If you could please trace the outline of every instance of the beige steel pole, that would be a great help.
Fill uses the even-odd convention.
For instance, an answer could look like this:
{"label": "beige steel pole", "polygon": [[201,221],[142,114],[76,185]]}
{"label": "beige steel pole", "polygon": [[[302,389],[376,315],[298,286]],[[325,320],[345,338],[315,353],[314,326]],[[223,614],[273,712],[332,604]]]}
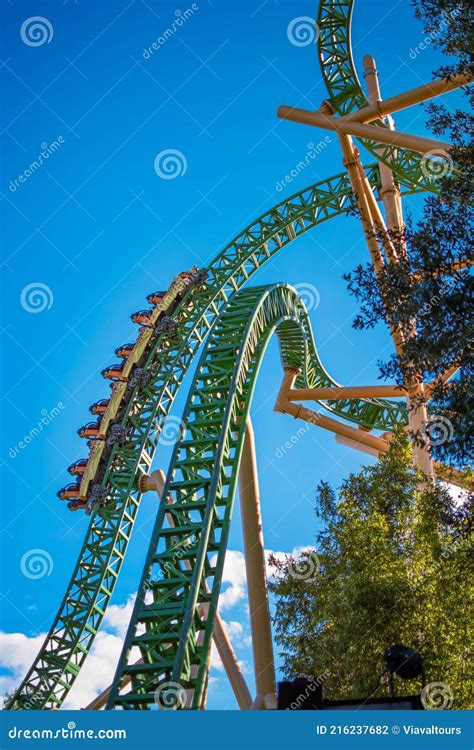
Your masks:
{"label": "beige steel pole", "polygon": [[[423,384],[416,383],[406,385],[408,393],[407,397],[409,425],[413,432],[423,436],[423,445],[419,445],[415,442],[413,446],[413,453],[414,463],[420,466],[424,473],[429,477],[433,476],[433,468],[429,445],[429,439],[426,427],[428,418]],[[403,217],[400,193],[395,183],[391,169],[379,161],[382,188],[380,192],[384,205],[387,219],[387,224],[393,240],[398,237],[397,248],[402,254],[406,255],[406,247],[403,236]],[[364,58],[364,68],[369,100],[372,105],[380,106],[382,101],[375,59],[367,54]],[[374,220],[381,215],[364,172],[364,182],[366,193],[370,192],[369,205]],[[396,256],[388,259],[393,263],[397,262]],[[413,330],[416,335],[416,322],[413,320]],[[358,167],[363,172],[362,164]]]}
{"label": "beige steel pole", "polygon": [[307,408],[302,405],[288,401],[285,403],[280,402],[278,406],[275,410],[284,413],[291,414],[296,419],[301,419],[310,423],[328,430],[341,436],[362,444],[379,452],[388,450],[389,444],[385,439],[369,434],[363,430],[352,427],[344,423],[323,414]]}
{"label": "beige steel pole", "polygon": [[[379,167],[381,179],[381,186],[380,195],[384,204],[387,220],[387,224],[389,229],[398,236],[400,245],[405,249],[402,237],[403,229],[403,220],[401,210],[400,192],[394,180],[392,169],[379,160]],[[382,101],[375,59],[371,56],[367,55],[363,57],[364,67],[364,73],[367,86],[369,100],[372,104],[376,105]]]}
{"label": "beige steel pole", "polygon": [[[344,157],[344,161],[358,205],[361,219],[375,271],[378,278],[384,266],[384,262],[375,233],[375,222],[383,227],[379,233],[381,241],[387,236],[386,229],[381,215],[373,195],[370,186],[366,186],[366,178],[360,161],[357,156],[350,136],[344,135],[339,136]],[[410,394],[408,401],[409,407],[409,423],[414,433],[419,433],[426,435],[427,414],[425,404],[418,405],[418,401],[424,397],[423,384],[418,384],[413,387],[406,386]],[[431,477],[433,473],[431,458],[426,441],[424,445],[413,444],[413,453],[414,463],[419,466],[427,476]],[[398,326],[391,326],[391,331],[397,355],[402,356],[404,341],[403,334]],[[390,262],[395,262],[394,255],[386,249]],[[348,434],[344,436],[351,438]]]}
{"label": "beige steel pole", "polygon": [[274,707],[276,693],[274,659],[271,632],[271,625],[267,586],[263,536],[254,433],[250,417],[247,417],[239,475],[239,487],[248,592],[256,688],[257,695],[252,708],[263,708]]}
{"label": "beige steel pole", "polygon": [[397,131],[393,131],[386,127],[364,124],[352,121],[343,121],[339,118],[328,116],[320,111],[314,111],[282,105],[278,109],[277,114],[279,118],[334,131],[338,133],[367,139],[412,150],[420,153],[441,152],[446,152],[451,148],[452,144]]}
{"label": "beige steel pole", "polygon": [[339,386],[312,388],[291,389],[287,394],[288,401],[311,400],[334,400],[344,398],[383,398],[406,397],[406,390],[396,385],[373,385],[369,386]]}
{"label": "beige steel pole", "polygon": [[367,123],[422,102],[470,83],[472,79],[469,75],[458,75],[450,79],[438,79],[400,94],[362,108],[340,118],[341,122],[354,122]]}

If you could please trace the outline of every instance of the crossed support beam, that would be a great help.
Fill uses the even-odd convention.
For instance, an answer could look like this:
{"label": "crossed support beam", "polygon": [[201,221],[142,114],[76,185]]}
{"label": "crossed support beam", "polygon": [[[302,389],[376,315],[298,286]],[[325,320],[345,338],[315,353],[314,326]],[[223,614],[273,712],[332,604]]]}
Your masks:
{"label": "crossed support beam", "polygon": [[343,134],[374,140],[378,142],[399,146],[423,153],[434,151],[445,151],[450,148],[450,144],[435,140],[394,131],[388,128],[366,124],[379,120],[387,115],[468,84],[470,80],[468,76],[459,75],[448,79],[440,79],[408,91],[388,99],[383,102],[380,97],[372,101],[369,105],[342,117],[334,117],[325,113],[332,109],[330,102],[325,102],[325,111],[313,111],[284,105],[280,106],[277,113],[280,118],[331,130]]}
{"label": "crossed support beam", "polygon": [[[392,436],[390,431],[379,436],[373,435],[361,428],[356,428],[341,421],[327,416],[320,412],[315,411],[295,402],[308,400],[325,401],[342,398],[361,398],[396,397],[407,396],[406,392],[398,386],[364,386],[303,389],[297,389],[293,387],[299,371],[291,367],[285,367],[282,382],[274,408],[276,412],[292,415],[296,419],[301,419],[313,425],[321,427],[335,433],[336,441],[346,446],[369,454],[377,457],[389,449]],[[466,481],[460,472],[455,469],[433,461],[433,471],[441,479],[457,486],[462,489],[466,489]],[[447,381],[456,371],[454,367],[444,375]],[[429,396],[434,384],[427,384],[426,389]]]}
{"label": "crossed support beam", "polygon": [[[325,101],[318,112],[283,106],[278,109],[278,117],[331,130],[337,132],[343,156],[343,163],[348,172],[376,277],[381,280],[386,264],[396,265],[407,253],[400,193],[392,172],[388,166],[379,160],[381,183],[380,196],[385,208],[385,220],[374,196],[359,158],[359,150],[353,145],[352,136],[369,139],[381,144],[389,144],[423,153],[436,152],[437,156],[447,155],[451,144],[395,131],[392,119],[387,125],[382,118],[395,112],[469,83],[469,76],[456,76],[451,79],[440,79],[382,101],[375,61],[371,56],[364,56],[364,71],[370,103],[357,111],[341,117],[334,117],[331,102]],[[416,442],[413,447],[414,462],[429,479],[435,474],[431,455],[427,427],[428,419],[426,404],[432,394],[432,384],[424,384],[416,379],[400,388],[393,386],[381,386],[323,389],[293,389],[296,373],[286,370],[275,409],[333,431],[340,442],[377,454],[388,449],[390,435],[374,436],[293,402],[307,399],[326,400],[333,398],[351,398],[406,397],[408,406],[409,426],[413,433],[422,436],[422,445]],[[407,336],[416,336],[416,319],[410,322],[409,331],[403,330],[396,324],[389,324],[396,353],[402,358]],[[454,366],[446,374],[447,380],[456,370]],[[376,152],[382,156],[383,148]]]}

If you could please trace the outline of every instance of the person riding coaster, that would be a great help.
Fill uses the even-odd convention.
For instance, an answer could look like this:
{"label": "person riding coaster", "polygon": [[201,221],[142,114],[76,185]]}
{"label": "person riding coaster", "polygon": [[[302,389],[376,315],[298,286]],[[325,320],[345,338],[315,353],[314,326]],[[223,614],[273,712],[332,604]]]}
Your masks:
{"label": "person riding coaster", "polygon": [[160,304],[160,303],[164,298],[167,293],[168,290],[164,291],[160,291],[154,292],[148,295],[146,299],[149,304],[156,305]]}
{"label": "person riding coaster", "polygon": [[132,321],[133,322],[148,328],[152,328],[153,326],[151,322],[151,316],[153,312],[153,309],[147,309],[145,310],[137,311],[130,316]]}
{"label": "person riding coaster", "polygon": [[123,374],[123,370],[125,362],[122,361],[121,363],[117,363],[105,368],[101,372],[102,376],[106,379],[113,380],[120,380],[125,381],[127,378]]}
{"label": "person riding coaster", "polygon": [[89,411],[94,415],[101,415],[105,413],[109,405],[110,399],[101,399],[93,404],[89,407]]}
{"label": "person riding coaster", "polygon": [[86,510],[87,511],[89,506],[88,502],[85,500],[72,500],[67,503],[67,508],[72,511],[82,510]]}
{"label": "person riding coaster", "polygon": [[80,487],[80,482],[75,483],[71,483],[60,489],[57,493],[58,498],[62,500],[76,499],[80,499],[80,493],[79,495]]}
{"label": "person riding coaster", "polygon": [[96,422],[91,422],[79,428],[77,432],[80,437],[82,438],[103,439],[104,435],[101,435],[100,426],[101,419]]}
{"label": "person riding coaster", "polygon": [[68,467],[68,471],[71,475],[76,476],[82,476],[86,469],[88,459],[81,459],[72,464]]}
{"label": "person riding coaster", "polygon": [[130,343],[127,343],[115,349],[115,355],[120,358],[126,358],[130,356],[134,348],[135,344],[134,342]]}

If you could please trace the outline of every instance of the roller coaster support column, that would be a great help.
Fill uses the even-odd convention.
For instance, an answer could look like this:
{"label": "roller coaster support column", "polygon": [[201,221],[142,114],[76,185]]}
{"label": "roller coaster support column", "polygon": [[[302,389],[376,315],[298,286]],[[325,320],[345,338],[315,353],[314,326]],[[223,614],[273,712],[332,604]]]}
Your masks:
{"label": "roller coaster support column", "polygon": [[[402,211],[400,197],[400,191],[395,183],[392,170],[386,165],[379,160],[379,165],[381,180],[381,186],[380,195],[384,203],[388,227],[390,231],[401,232],[403,225]],[[367,55],[363,57],[364,67],[364,72],[369,99],[372,105],[377,106],[382,101],[375,59],[371,56]]]}
{"label": "roller coaster support column", "polygon": [[[244,678],[239,664],[220,614],[216,611],[214,623],[213,639],[235,696],[241,710],[247,710],[251,708],[252,700],[250,692]],[[163,470],[157,470],[152,472],[150,476],[143,476],[140,481],[140,488],[142,492],[152,490],[156,491],[160,499],[164,488],[166,480]],[[172,521],[171,515],[168,520]]]}
{"label": "roller coaster support column", "polygon": [[[406,256],[406,247],[404,235],[403,213],[399,190],[394,180],[393,173],[389,167],[379,162],[381,181],[380,195],[383,200],[390,237],[396,248],[395,256],[400,255]],[[409,425],[413,432],[423,435],[425,433],[425,445],[414,444],[413,449],[414,460],[427,476],[433,476],[433,469],[426,428],[427,420],[427,411],[425,401],[425,393],[423,384],[416,383],[412,388],[407,384],[408,395],[407,400],[409,411]],[[380,107],[382,100],[376,64],[372,56],[366,55],[364,59],[364,70],[369,100],[373,106]],[[416,336],[416,321],[413,321],[413,331]],[[391,263],[397,263],[396,258],[390,258]]]}
{"label": "roller coaster support column", "polygon": [[440,152],[449,150],[452,144],[397,131],[393,131],[387,128],[350,121],[343,121],[339,118],[329,116],[319,111],[314,111],[282,105],[277,112],[279,118],[334,131],[340,134],[350,135],[360,138],[366,138],[379,142],[413,150],[420,153],[428,153],[432,151]]}
{"label": "roller coaster support column", "polygon": [[289,398],[298,373],[294,368],[285,367],[282,383],[275,406],[275,411],[292,415],[296,419],[301,419],[317,426],[322,427],[352,442],[361,444],[377,454],[388,450],[390,442],[383,437],[375,436],[320,413],[305,407],[301,404],[293,403]]}
{"label": "roller coaster support column", "polygon": [[469,75],[457,75],[449,79],[437,79],[428,83],[382,101],[373,102],[369,105],[341,117],[340,122],[359,122],[364,123],[371,122],[377,119],[420,103],[470,83],[471,79]]}
{"label": "roller coaster support column", "polygon": [[246,428],[239,474],[239,485],[247,581],[255,676],[257,695],[252,707],[254,709],[276,709],[276,696],[275,675],[267,585],[264,548],[254,434],[250,416],[246,422]]}

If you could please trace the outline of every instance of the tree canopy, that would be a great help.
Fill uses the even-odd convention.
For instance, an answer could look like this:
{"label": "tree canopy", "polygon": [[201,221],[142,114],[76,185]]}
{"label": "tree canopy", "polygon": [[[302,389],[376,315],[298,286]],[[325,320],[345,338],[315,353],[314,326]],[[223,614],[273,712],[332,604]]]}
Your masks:
{"label": "tree canopy", "polygon": [[[276,642],[281,648],[285,674],[292,678],[301,675],[324,676],[325,695],[330,699],[365,698],[373,691],[384,668],[383,654],[390,645],[402,643],[419,651],[424,658],[427,682],[443,682],[453,708],[467,708],[472,702],[469,672],[472,661],[471,625],[472,619],[472,591],[465,590],[472,564],[468,499],[456,504],[446,489],[430,483],[422,483],[420,471],[411,467],[411,448],[406,435],[398,433],[387,453],[379,461],[344,481],[338,494],[325,483],[318,486],[316,511],[323,528],[316,536],[316,564],[307,565],[308,575],[303,575],[301,561],[272,559],[278,574],[269,585],[276,598]],[[398,692],[403,695],[420,693],[421,684],[396,681]],[[389,693],[386,679],[376,696]]]}

